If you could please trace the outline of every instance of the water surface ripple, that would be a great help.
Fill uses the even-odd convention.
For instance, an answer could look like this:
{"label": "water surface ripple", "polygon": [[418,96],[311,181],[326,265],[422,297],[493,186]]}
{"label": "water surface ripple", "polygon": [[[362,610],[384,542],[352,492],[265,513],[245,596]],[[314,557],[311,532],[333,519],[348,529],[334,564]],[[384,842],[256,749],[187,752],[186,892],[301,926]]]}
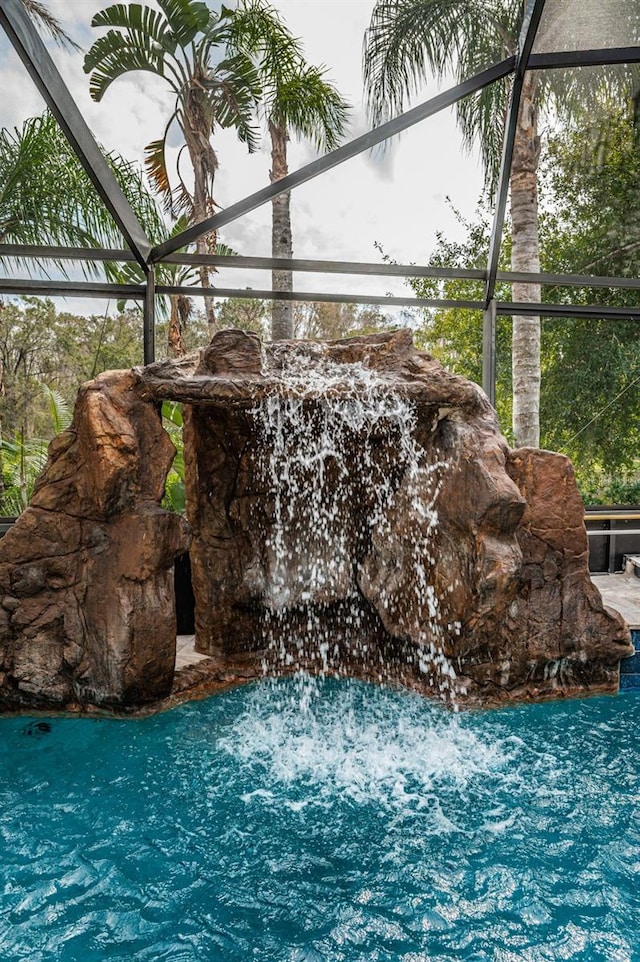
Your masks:
{"label": "water surface ripple", "polygon": [[249,687],[147,719],[132,721],[48,719],[15,718],[2,720],[0,959],[4,962],[87,962],[110,959],[162,962],[268,962],[416,962],[446,960],[637,960],[640,956],[640,831],[638,818],[640,697],[626,696],[455,715],[416,696],[354,682],[322,681],[300,712],[296,679]]}

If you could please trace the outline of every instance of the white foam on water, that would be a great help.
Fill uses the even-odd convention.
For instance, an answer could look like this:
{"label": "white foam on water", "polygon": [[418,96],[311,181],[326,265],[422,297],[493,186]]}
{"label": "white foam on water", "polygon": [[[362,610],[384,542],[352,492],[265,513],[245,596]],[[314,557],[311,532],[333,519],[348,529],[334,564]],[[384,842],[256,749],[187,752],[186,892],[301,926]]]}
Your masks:
{"label": "white foam on water", "polygon": [[325,683],[322,695],[302,710],[286,695],[291,681],[272,686],[263,683],[251,693],[248,708],[219,741],[220,748],[257,770],[254,775],[262,788],[247,794],[245,801],[304,807],[310,805],[331,806],[338,797],[360,804],[372,804],[401,812],[428,813],[434,831],[451,830],[440,808],[440,797],[453,791],[459,796],[473,782],[486,776],[508,778],[507,770],[513,755],[512,746],[490,735],[478,735],[457,715],[416,695],[360,683],[334,682],[328,692]]}

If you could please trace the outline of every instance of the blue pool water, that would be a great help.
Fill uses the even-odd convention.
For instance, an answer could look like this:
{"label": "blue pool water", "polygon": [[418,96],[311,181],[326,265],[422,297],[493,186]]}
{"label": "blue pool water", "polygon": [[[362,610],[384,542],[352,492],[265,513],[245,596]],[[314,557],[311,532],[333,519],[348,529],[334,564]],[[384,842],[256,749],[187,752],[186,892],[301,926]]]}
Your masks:
{"label": "blue pool water", "polygon": [[422,962],[426,960],[636,960],[640,958],[640,761],[636,734],[640,729],[640,697],[624,696],[455,715],[414,695],[353,683],[323,682],[305,711],[299,711],[295,681],[244,688],[158,716],[136,721],[49,719],[12,718],[0,721],[1,801],[0,960],[87,962],[94,960],[316,962]]}

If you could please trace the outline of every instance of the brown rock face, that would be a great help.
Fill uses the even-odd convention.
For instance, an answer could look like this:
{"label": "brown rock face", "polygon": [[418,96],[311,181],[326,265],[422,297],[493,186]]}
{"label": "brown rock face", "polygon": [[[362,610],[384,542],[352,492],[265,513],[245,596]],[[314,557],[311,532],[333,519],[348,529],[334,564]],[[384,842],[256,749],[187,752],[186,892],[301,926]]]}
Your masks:
{"label": "brown rock face", "polygon": [[306,668],[401,683],[460,702],[486,703],[616,689],[618,659],[631,653],[628,630],[618,615],[604,609],[588,574],[583,509],[568,460],[545,451],[509,451],[485,396],[474,384],[446,373],[430,356],[415,350],[409,331],[321,344],[288,341],[265,346],[254,336],[225,330],[200,355],[102,376],[81,390],[72,427],[51,444],[49,461],[29,508],[0,544],[0,708],[94,705],[125,707],[163,698],[172,683],[176,628],[170,566],[188,542],[187,524],[159,507],[174,449],[161,426],[156,404],[165,398],[184,402],[185,456],[198,650],[210,654],[216,677],[231,679]]}
{"label": "brown rock face", "polygon": [[619,616],[605,610],[588,574],[582,504],[567,460],[545,452],[510,452],[499,432],[494,412],[477,386],[446,373],[436,361],[415,349],[408,331],[316,345],[292,342],[261,346],[255,337],[224,331],[201,357],[169,372],[166,363],[140,373],[150,395],[187,401],[185,451],[188,467],[188,515],[194,536],[191,552],[196,605],[197,648],[215,658],[222,674],[248,676],[306,668],[397,681],[464,702],[488,702],[616,689],[618,660],[630,653],[628,631]]}
{"label": "brown rock face", "polygon": [[187,546],[187,527],[182,519],[159,508],[167,472],[175,452],[154,406],[140,400],[133,372],[112,372],[85,386],[80,393],[71,427],[51,443],[48,462],[29,507],[0,543],[0,656],[2,660],[0,708],[55,707],[89,704],[120,707],[154,700],[168,693],[173,677],[175,654],[175,612],[172,575],[173,557]]}

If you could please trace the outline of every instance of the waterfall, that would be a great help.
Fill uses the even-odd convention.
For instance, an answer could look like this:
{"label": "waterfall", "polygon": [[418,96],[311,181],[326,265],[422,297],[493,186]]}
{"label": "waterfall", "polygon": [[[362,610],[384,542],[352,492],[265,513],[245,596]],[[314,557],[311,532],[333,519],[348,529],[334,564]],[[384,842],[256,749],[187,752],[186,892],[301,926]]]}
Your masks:
{"label": "waterfall", "polygon": [[[358,659],[376,680],[386,680],[379,650],[376,664],[369,661],[363,621],[373,616],[362,591],[366,562],[373,542],[385,543],[399,499],[410,499],[414,525],[405,530],[403,576],[410,578],[414,612],[419,612],[419,625],[406,626],[413,642],[405,657],[418,671],[433,677],[433,687],[451,701],[456,675],[443,650],[442,606],[430,577],[435,563],[432,537],[438,526],[437,500],[448,463],[435,451],[428,458],[415,437],[417,418],[414,405],[391,388],[389,379],[359,363],[340,364],[330,360],[318,352],[283,354],[277,367],[277,389],[262,399],[251,412],[259,446],[258,475],[270,509],[261,520],[264,570],[265,648],[263,671],[274,676],[305,668],[320,676],[340,672],[346,658]],[[375,606],[385,612],[393,601],[382,593]],[[340,630],[329,613],[339,612]]]}

